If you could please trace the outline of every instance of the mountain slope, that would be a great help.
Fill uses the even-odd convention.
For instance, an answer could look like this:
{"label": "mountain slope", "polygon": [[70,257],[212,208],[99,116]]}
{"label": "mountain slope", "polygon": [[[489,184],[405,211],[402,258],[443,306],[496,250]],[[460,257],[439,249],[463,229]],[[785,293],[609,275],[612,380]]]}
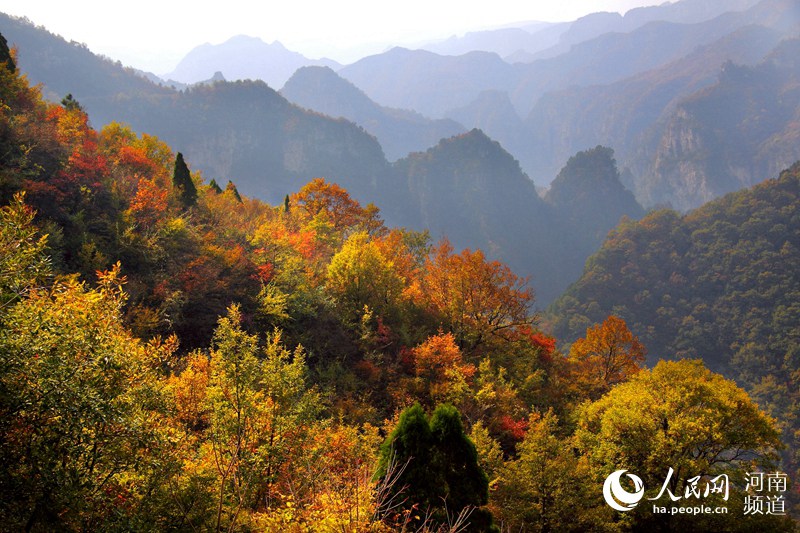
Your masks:
{"label": "mountain slope", "polygon": [[[507,93],[502,91],[488,90],[480,93],[474,101],[463,107],[452,109],[447,112],[447,117],[460,123],[474,125],[502,144],[504,148],[513,154],[524,154],[519,159],[523,162],[525,153],[529,148],[530,141],[526,125],[517,113]],[[547,183],[551,176],[530,175],[535,183]]]}
{"label": "mountain slope", "polygon": [[633,194],[622,185],[613,152],[610,148],[598,146],[590,150],[580,152],[571,157],[552,183],[544,199],[562,213],[570,215],[568,220],[574,239],[570,244],[575,246],[576,242],[587,241],[589,248],[596,248],[603,240],[607,231],[617,225],[621,213],[636,219],[641,218],[645,213],[636,201]]}
{"label": "mountain slope", "polygon": [[532,182],[523,174],[517,162],[502,147],[478,129],[468,133],[445,140],[423,153],[411,154],[393,165],[399,177],[407,183],[409,194],[409,208],[403,224],[416,229],[428,229],[434,238],[446,235],[456,248],[470,247],[483,249],[490,257],[506,262],[514,271],[524,275],[533,275],[532,284],[536,289],[538,302],[553,297],[543,284],[543,280],[551,281],[556,271],[554,257],[548,254],[536,254],[536,250],[550,249],[552,234],[544,229],[550,225],[553,218],[552,209],[538,196]]}
{"label": "mountain slope", "polygon": [[179,150],[210,178],[233,179],[242,193],[274,203],[282,201],[284,195],[298,189],[311,178],[322,176],[345,187],[360,201],[379,201],[378,180],[387,179],[389,166],[376,140],[354,124],[307,111],[293,105],[261,81],[240,81],[201,86],[164,98],[133,102],[116,110],[116,118],[131,124],[136,130],[153,132]]}
{"label": "mountain slope", "polygon": [[[607,233],[623,216],[636,217],[641,216],[641,209],[619,182],[616,167],[608,149],[597,149],[601,157],[592,159],[582,173],[565,168],[562,190],[573,187],[581,190],[584,196],[573,202],[561,198],[557,192],[547,203],[538,195],[533,184],[521,170],[517,161],[496,142],[477,129],[466,134],[445,140],[423,153],[411,154],[394,165],[397,182],[407,182],[408,201],[398,223],[417,229],[429,229],[434,237],[446,234],[456,247],[477,247],[508,264],[518,273],[531,276],[539,305],[546,305],[577,277],[586,258],[595,250]],[[606,162],[605,175],[598,175],[599,168],[594,165],[600,158]],[[594,201],[595,209],[586,208]]]}
{"label": "mountain slope", "polygon": [[18,65],[26,74],[32,84],[44,83],[44,93],[46,97],[58,101],[67,94],[80,95],[81,104],[92,110],[96,100],[105,98],[110,94],[127,97],[144,94],[161,95],[170,93],[169,89],[163,88],[139,75],[132,69],[123,68],[121,64],[97,56],[84,46],[74,42],[70,43],[40,27],[36,27],[28,21],[0,13],[0,31],[7,39],[10,46],[18,48]]}
{"label": "mountain slope", "polygon": [[351,83],[342,78],[329,68],[323,67],[304,67],[297,70],[280,91],[281,95],[297,105],[334,117],[343,117],[359,125],[378,139],[387,157],[391,160],[396,160],[412,152],[424,150],[435,144],[441,139],[464,132],[464,127],[451,120],[430,120],[414,112],[382,107],[372,101],[360,90]]}
{"label": "mountain slope", "polygon": [[372,99],[381,105],[395,108],[410,109],[432,118],[442,118],[447,110],[466,105],[476,98],[483,91],[489,89],[510,90],[516,83],[515,69],[496,54],[485,52],[473,52],[459,56],[443,56],[425,51],[394,48],[386,53],[368,57],[340,69],[338,73],[361,89]]}
{"label": "mountain slope", "polygon": [[[794,266],[800,263],[800,166],[799,162],[776,179],[768,180],[752,188],[724,196],[684,215],[668,210],[653,212],[638,222],[626,222],[612,232],[600,250],[588,260],[583,276],[547,311],[554,332],[569,343],[583,334],[587,326],[612,313],[621,316],[644,343],[653,357],[702,357],[710,367],[757,381],[757,376],[778,371],[790,346],[796,350],[800,320],[800,271]],[[746,360],[757,353],[763,359],[755,366]]]}

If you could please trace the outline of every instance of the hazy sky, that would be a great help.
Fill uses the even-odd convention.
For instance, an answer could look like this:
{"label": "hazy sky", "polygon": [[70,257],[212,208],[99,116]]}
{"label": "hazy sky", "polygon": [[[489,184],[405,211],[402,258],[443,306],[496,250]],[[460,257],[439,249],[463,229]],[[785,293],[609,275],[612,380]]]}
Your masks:
{"label": "hazy sky", "polygon": [[635,6],[661,4],[661,0],[410,0],[388,2],[373,0],[290,0],[276,1],[228,0],[209,2],[202,0],[131,0],[122,2],[111,0],[0,0],[0,11],[17,16],[23,16],[65,38],[87,44],[92,51],[120,60],[125,64],[159,73],[170,71],[185,54],[196,46],[207,42],[218,44],[237,34],[256,36],[267,42],[279,41],[292,50],[313,58],[326,56],[341,62],[351,62],[360,56],[381,51],[391,44],[408,44],[521,21],[569,21],[591,12],[602,11],[624,12]]}

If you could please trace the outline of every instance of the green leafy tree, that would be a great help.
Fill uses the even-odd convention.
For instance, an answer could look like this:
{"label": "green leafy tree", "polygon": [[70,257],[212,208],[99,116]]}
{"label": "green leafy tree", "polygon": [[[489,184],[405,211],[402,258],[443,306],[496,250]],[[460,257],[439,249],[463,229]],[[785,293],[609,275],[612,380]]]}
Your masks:
{"label": "green leafy tree", "polygon": [[205,448],[205,456],[209,456],[216,472],[218,501],[214,529],[219,530],[236,528],[244,511],[260,509],[280,493],[275,487],[281,474],[286,475],[292,458],[301,466],[298,442],[302,441],[304,428],[315,419],[318,410],[319,396],[306,385],[305,355],[300,347],[292,353],[282,346],[279,333],[274,333],[267,341],[264,353],[259,349],[257,338],[242,330],[240,310],[232,305],[227,316],[220,319],[214,338],[206,406],[209,419],[209,438]]}
{"label": "green leafy tree", "polygon": [[145,514],[174,465],[175,452],[156,370],[159,362],[169,357],[169,347],[143,344],[123,329],[119,314],[124,301],[118,267],[102,275],[97,289],[89,290],[73,277],[56,282],[51,289],[34,289],[4,314],[0,331],[0,509],[0,520],[8,530],[93,530],[116,527],[126,529],[149,521]]}
{"label": "green leafy tree", "polygon": [[397,272],[392,261],[386,256],[374,240],[365,232],[358,232],[350,236],[339,251],[332,259],[327,270],[326,290],[334,299],[343,319],[349,323],[356,324],[364,313],[365,306],[375,313],[385,318],[394,311],[402,291],[404,280]]}
{"label": "green leafy tree", "polygon": [[50,274],[50,260],[44,253],[47,240],[46,236],[39,235],[36,227],[33,222],[35,212],[24,204],[24,194],[17,194],[10,205],[0,208],[0,267],[0,311],[18,300]]}
{"label": "green leafy tree", "polygon": [[557,417],[551,410],[542,415],[535,413],[529,418],[529,428],[524,439],[517,447],[517,457],[504,465],[500,470],[500,479],[494,495],[495,505],[504,524],[512,531],[587,531],[600,524],[594,521],[590,514],[592,498],[589,485],[585,482],[588,472],[586,464],[575,455],[569,441],[561,435]]}

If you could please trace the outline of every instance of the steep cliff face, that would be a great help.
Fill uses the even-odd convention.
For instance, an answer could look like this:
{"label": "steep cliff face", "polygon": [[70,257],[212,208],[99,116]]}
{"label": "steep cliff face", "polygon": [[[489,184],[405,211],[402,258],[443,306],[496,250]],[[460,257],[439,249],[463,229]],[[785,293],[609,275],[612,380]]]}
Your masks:
{"label": "steep cliff face", "polygon": [[715,197],[715,193],[708,183],[706,160],[695,155],[704,153],[706,143],[702,125],[685,109],[679,108],[670,119],[659,142],[658,148],[654,159],[652,171],[636,184],[637,196],[647,205],[653,205],[667,200],[675,209],[684,210],[708,201]]}
{"label": "steep cliff face", "polygon": [[646,206],[667,202],[678,210],[688,210],[729,192],[744,188],[776,175],[778,171],[800,157],[800,146],[796,141],[800,135],[800,58],[800,39],[783,42],[763,63],[752,67],[739,66],[729,62],[722,67],[717,83],[683,100],[652,132],[651,145],[652,155],[642,155],[652,161],[636,184],[636,195]]}

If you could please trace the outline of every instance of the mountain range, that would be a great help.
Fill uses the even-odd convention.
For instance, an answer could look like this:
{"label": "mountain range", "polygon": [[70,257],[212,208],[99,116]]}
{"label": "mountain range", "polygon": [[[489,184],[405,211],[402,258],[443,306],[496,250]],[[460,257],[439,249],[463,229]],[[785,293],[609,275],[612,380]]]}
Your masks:
{"label": "mountain range", "polygon": [[[478,127],[498,142],[518,160],[524,172],[541,187],[546,187],[573,154],[600,144],[614,148],[625,182],[643,206],[670,205],[682,210],[694,208],[718,195],[772,176],[800,156],[794,146],[780,146],[776,164],[742,166],[723,163],[717,168],[695,166],[685,176],[671,171],[702,157],[685,145],[678,156],[663,153],[680,122],[683,134],[693,135],[675,113],[684,112],[678,104],[717,82],[727,61],[749,66],[765,61],[781,40],[800,34],[800,7],[790,0],[732,0],[724,2],[685,1],[631,10],[625,14],[595,13],[569,23],[523,23],[514,27],[478,32],[422,45],[416,50],[395,48],[345,66],[327,63],[327,71],[301,68],[290,78],[284,65],[315,66],[313,61],[283,49],[278,42],[268,46],[259,39],[238,37],[218,46],[203,45],[187,56],[186,63],[203,61],[205,70],[194,77],[195,81],[208,79],[217,70],[228,79],[236,79],[254,63],[273,65],[273,74],[256,75],[277,89],[277,78],[288,79],[281,92],[287,99],[306,108],[354,122],[377,138],[389,160],[394,161],[413,151],[423,151],[443,138]],[[756,153],[758,146],[728,146],[727,153]],[[756,139],[738,136],[737,141],[747,143]],[[736,178],[720,169],[735,169]],[[747,108],[746,102],[730,103]]]}
{"label": "mountain range", "polygon": [[[772,176],[785,162],[800,159],[800,145],[792,141],[800,98],[795,88],[798,64],[790,59],[797,41],[783,41],[799,26],[798,4],[788,0],[712,3],[684,0],[622,17],[602,13],[567,25],[533,25],[518,29],[530,35],[551,35],[531,63],[509,63],[493,50],[447,56],[428,50],[393,49],[347,66],[301,64],[278,93],[276,81],[216,81],[177,91],[16,18],[0,16],[0,30],[18,50],[20,68],[54,101],[70,93],[86,108],[96,127],[117,120],[167,141],[208,179],[233,180],[241,193],[277,203],[315,176],[339,183],[361,201],[378,205],[387,222],[448,236],[457,247],[481,248],[531,278],[543,306],[579,276],[583,263],[622,216],[641,217],[643,206],[670,205],[686,210],[714,197]],[[235,38],[226,46],[261,47],[283,55],[282,46],[248,38]],[[209,61],[208,69],[197,76],[232,79],[238,76],[230,67]],[[450,45],[492,40],[489,33],[451,40]],[[719,119],[739,133],[728,136],[712,122]],[[185,66],[215,49],[201,46]],[[747,167],[740,164],[745,154],[756,154]],[[381,90],[404,100],[376,97]],[[520,114],[520,102],[531,108],[527,116]],[[558,44],[570,43],[567,53],[559,53]],[[536,190],[552,183],[550,192]],[[507,36],[517,32],[496,30]]]}
{"label": "mountain range", "polygon": [[[616,149],[621,166],[630,170],[634,181],[640,178],[647,183],[671,179],[659,174],[642,158],[655,154],[645,146],[668,122],[676,102],[715,82],[727,60],[746,65],[758,64],[782,40],[800,34],[800,5],[784,0],[765,0],[742,11],[709,12],[717,17],[692,23],[652,20],[628,32],[609,32],[571,45],[565,52],[530,62],[510,64],[491,52],[472,52],[457,57],[439,56],[425,50],[394,50],[362,60],[339,70],[339,74],[354,83],[376,102],[388,106],[414,109],[427,116],[452,118],[468,128],[479,127],[499,142],[519,160],[527,175],[545,187],[574,152],[603,143]],[[646,191],[651,186],[630,182],[640,202],[646,205],[670,204],[685,210],[709,200],[710,196],[698,196],[689,200],[671,195],[667,187],[658,198]],[[765,177],[756,171],[747,179],[750,184]],[[744,8],[748,5],[719,3],[717,7]],[[785,159],[792,160],[800,154],[794,149]],[[656,175],[640,176],[654,170]],[[595,35],[586,31],[575,34]]]}
{"label": "mountain range", "polygon": [[268,44],[259,38],[242,35],[237,35],[218,45],[206,43],[191,50],[179,63],[174,70],[162,76],[166,79],[188,84],[199,82],[211,78],[215,72],[221,72],[225,79],[232,80],[259,79],[274,88],[280,88],[298,68],[305,66],[327,66],[333,68],[342,67],[336,62],[329,59],[312,60],[299,53],[291,51],[277,41]]}

